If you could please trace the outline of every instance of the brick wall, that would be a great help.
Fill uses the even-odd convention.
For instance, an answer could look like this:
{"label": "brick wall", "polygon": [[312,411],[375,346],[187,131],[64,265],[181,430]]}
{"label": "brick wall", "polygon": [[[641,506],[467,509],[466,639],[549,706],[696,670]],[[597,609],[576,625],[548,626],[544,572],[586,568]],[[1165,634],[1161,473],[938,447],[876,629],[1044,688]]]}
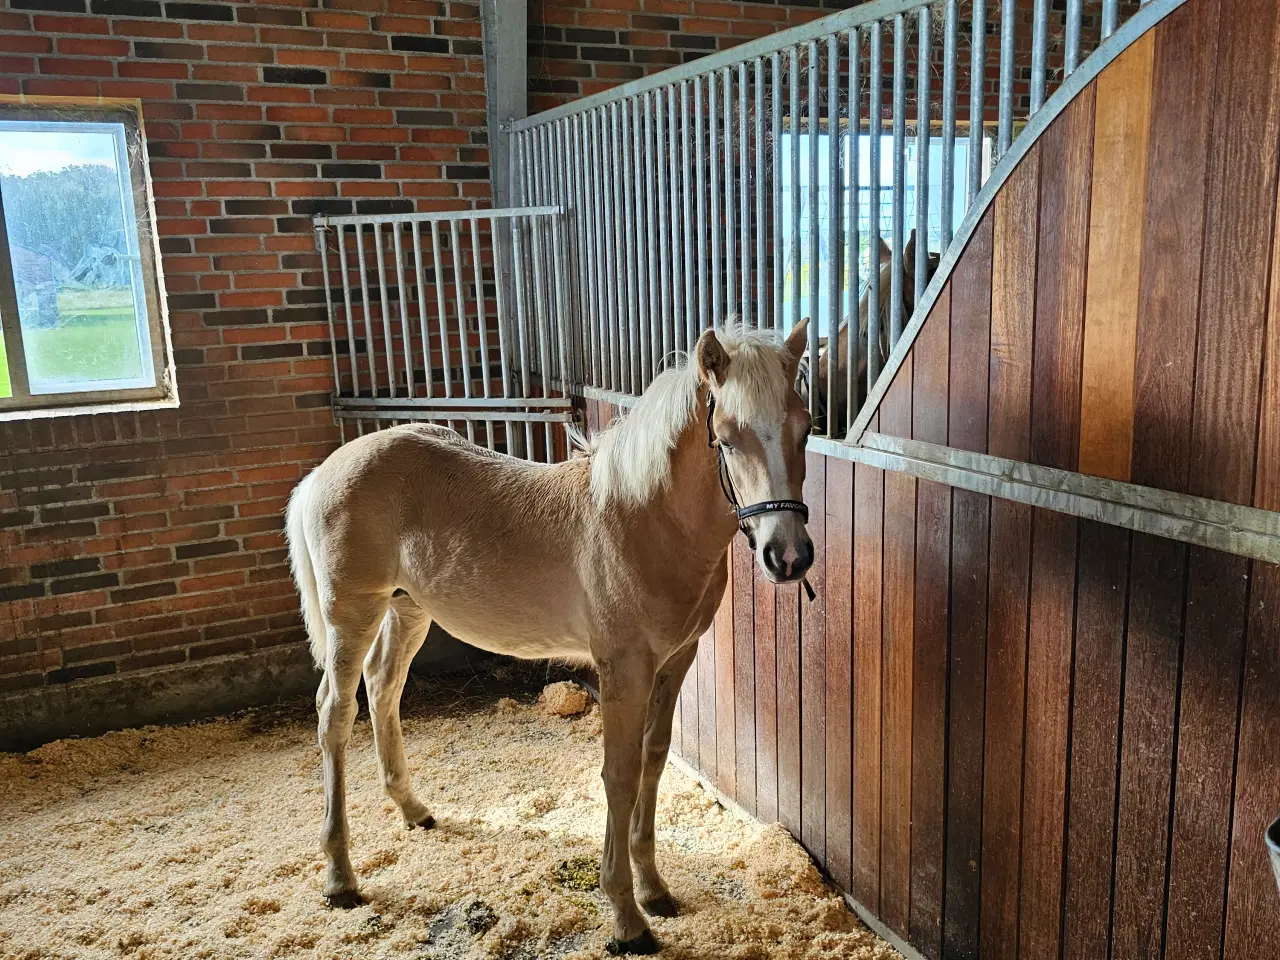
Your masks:
{"label": "brick wall", "polygon": [[0,12],[0,93],[142,99],[182,405],[178,410],[0,423],[0,697],[107,675],[120,675],[299,642],[302,635],[281,535],[282,511],[293,484],[334,447],[329,349],[309,216],[316,212],[382,212],[486,204],[489,197],[479,3],[425,0],[325,0],[189,3],[152,0],[5,0]]}

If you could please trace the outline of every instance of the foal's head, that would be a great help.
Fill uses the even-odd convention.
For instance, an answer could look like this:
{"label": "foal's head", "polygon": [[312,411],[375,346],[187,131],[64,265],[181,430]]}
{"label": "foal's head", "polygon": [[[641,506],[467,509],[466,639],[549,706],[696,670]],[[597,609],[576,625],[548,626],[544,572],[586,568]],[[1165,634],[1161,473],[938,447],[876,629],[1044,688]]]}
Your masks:
{"label": "foal's head", "polygon": [[[810,415],[794,387],[798,365],[807,343],[807,320],[796,326],[782,345],[757,334],[727,335],[723,344],[713,329],[703,333],[694,351],[698,376],[707,387],[714,402],[709,419],[710,442],[719,448],[732,490],[741,506],[779,500],[801,501],[806,464],[805,447],[811,426]],[[777,583],[801,580],[814,560],[814,549],[801,514],[787,509],[765,511],[742,521],[761,568]]]}

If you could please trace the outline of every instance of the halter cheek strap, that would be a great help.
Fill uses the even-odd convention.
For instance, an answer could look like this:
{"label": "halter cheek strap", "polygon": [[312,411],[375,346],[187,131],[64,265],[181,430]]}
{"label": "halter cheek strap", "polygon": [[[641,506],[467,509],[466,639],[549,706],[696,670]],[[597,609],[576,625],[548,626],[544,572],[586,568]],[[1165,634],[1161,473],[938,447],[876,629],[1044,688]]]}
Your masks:
{"label": "halter cheek strap", "polygon": [[[789,499],[767,500],[745,506],[740,505],[725,459],[723,446],[718,443],[713,428],[713,417],[716,403],[713,395],[708,388],[707,401],[708,410],[707,418],[708,446],[717,450],[717,470],[723,493],[735,512],[741,531],[754,548],[754,540],[745,520],[750,518],[772,512],[792,512],[800,514],[807,524],[810,512],[805,502]],[[805,577],[802,581],[810,603],[816,599],[816,593]]]}

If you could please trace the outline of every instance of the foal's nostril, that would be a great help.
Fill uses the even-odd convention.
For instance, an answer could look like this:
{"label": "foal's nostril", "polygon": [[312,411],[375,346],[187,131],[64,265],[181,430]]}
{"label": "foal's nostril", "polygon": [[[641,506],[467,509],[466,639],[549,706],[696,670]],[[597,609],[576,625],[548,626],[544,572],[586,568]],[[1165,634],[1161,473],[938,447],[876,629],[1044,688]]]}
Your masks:
{"label": "foal's nostril", "polygon": [[813,564],[815,557],[815,552],[813,543],[807,536],[799,545],[799,557],[792,567],[792,575],[799,576],[806,572]]}
{"label": "foal's nostril", "polygon": [[763,560],[767,571],[778,579],[786,576],[785,564],[783,558],[783,552],[776,543],[771,541],[763,547]]}

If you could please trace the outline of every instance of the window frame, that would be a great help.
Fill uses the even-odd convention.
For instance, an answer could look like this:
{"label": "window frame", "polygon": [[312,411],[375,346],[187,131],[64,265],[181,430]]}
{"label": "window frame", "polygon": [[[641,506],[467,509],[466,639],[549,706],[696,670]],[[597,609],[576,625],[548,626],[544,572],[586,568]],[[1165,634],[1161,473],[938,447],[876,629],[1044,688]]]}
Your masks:
{"label": "window frame", "polygon": [[4,216],[4,196],[0,189],[0,333],[3,337],[12,396],[0,399],[0,421],[172,407],[178,406],[172,342],[165,292],[141,100],[0,96],[0,120],[79,123],[121,123],[124,128],[126,166],[133,199],[132,223],[141,269],[142,300],[145,305],[154,385],[143,387],[117,387],[98,390],[31,394],[7,226]]}

